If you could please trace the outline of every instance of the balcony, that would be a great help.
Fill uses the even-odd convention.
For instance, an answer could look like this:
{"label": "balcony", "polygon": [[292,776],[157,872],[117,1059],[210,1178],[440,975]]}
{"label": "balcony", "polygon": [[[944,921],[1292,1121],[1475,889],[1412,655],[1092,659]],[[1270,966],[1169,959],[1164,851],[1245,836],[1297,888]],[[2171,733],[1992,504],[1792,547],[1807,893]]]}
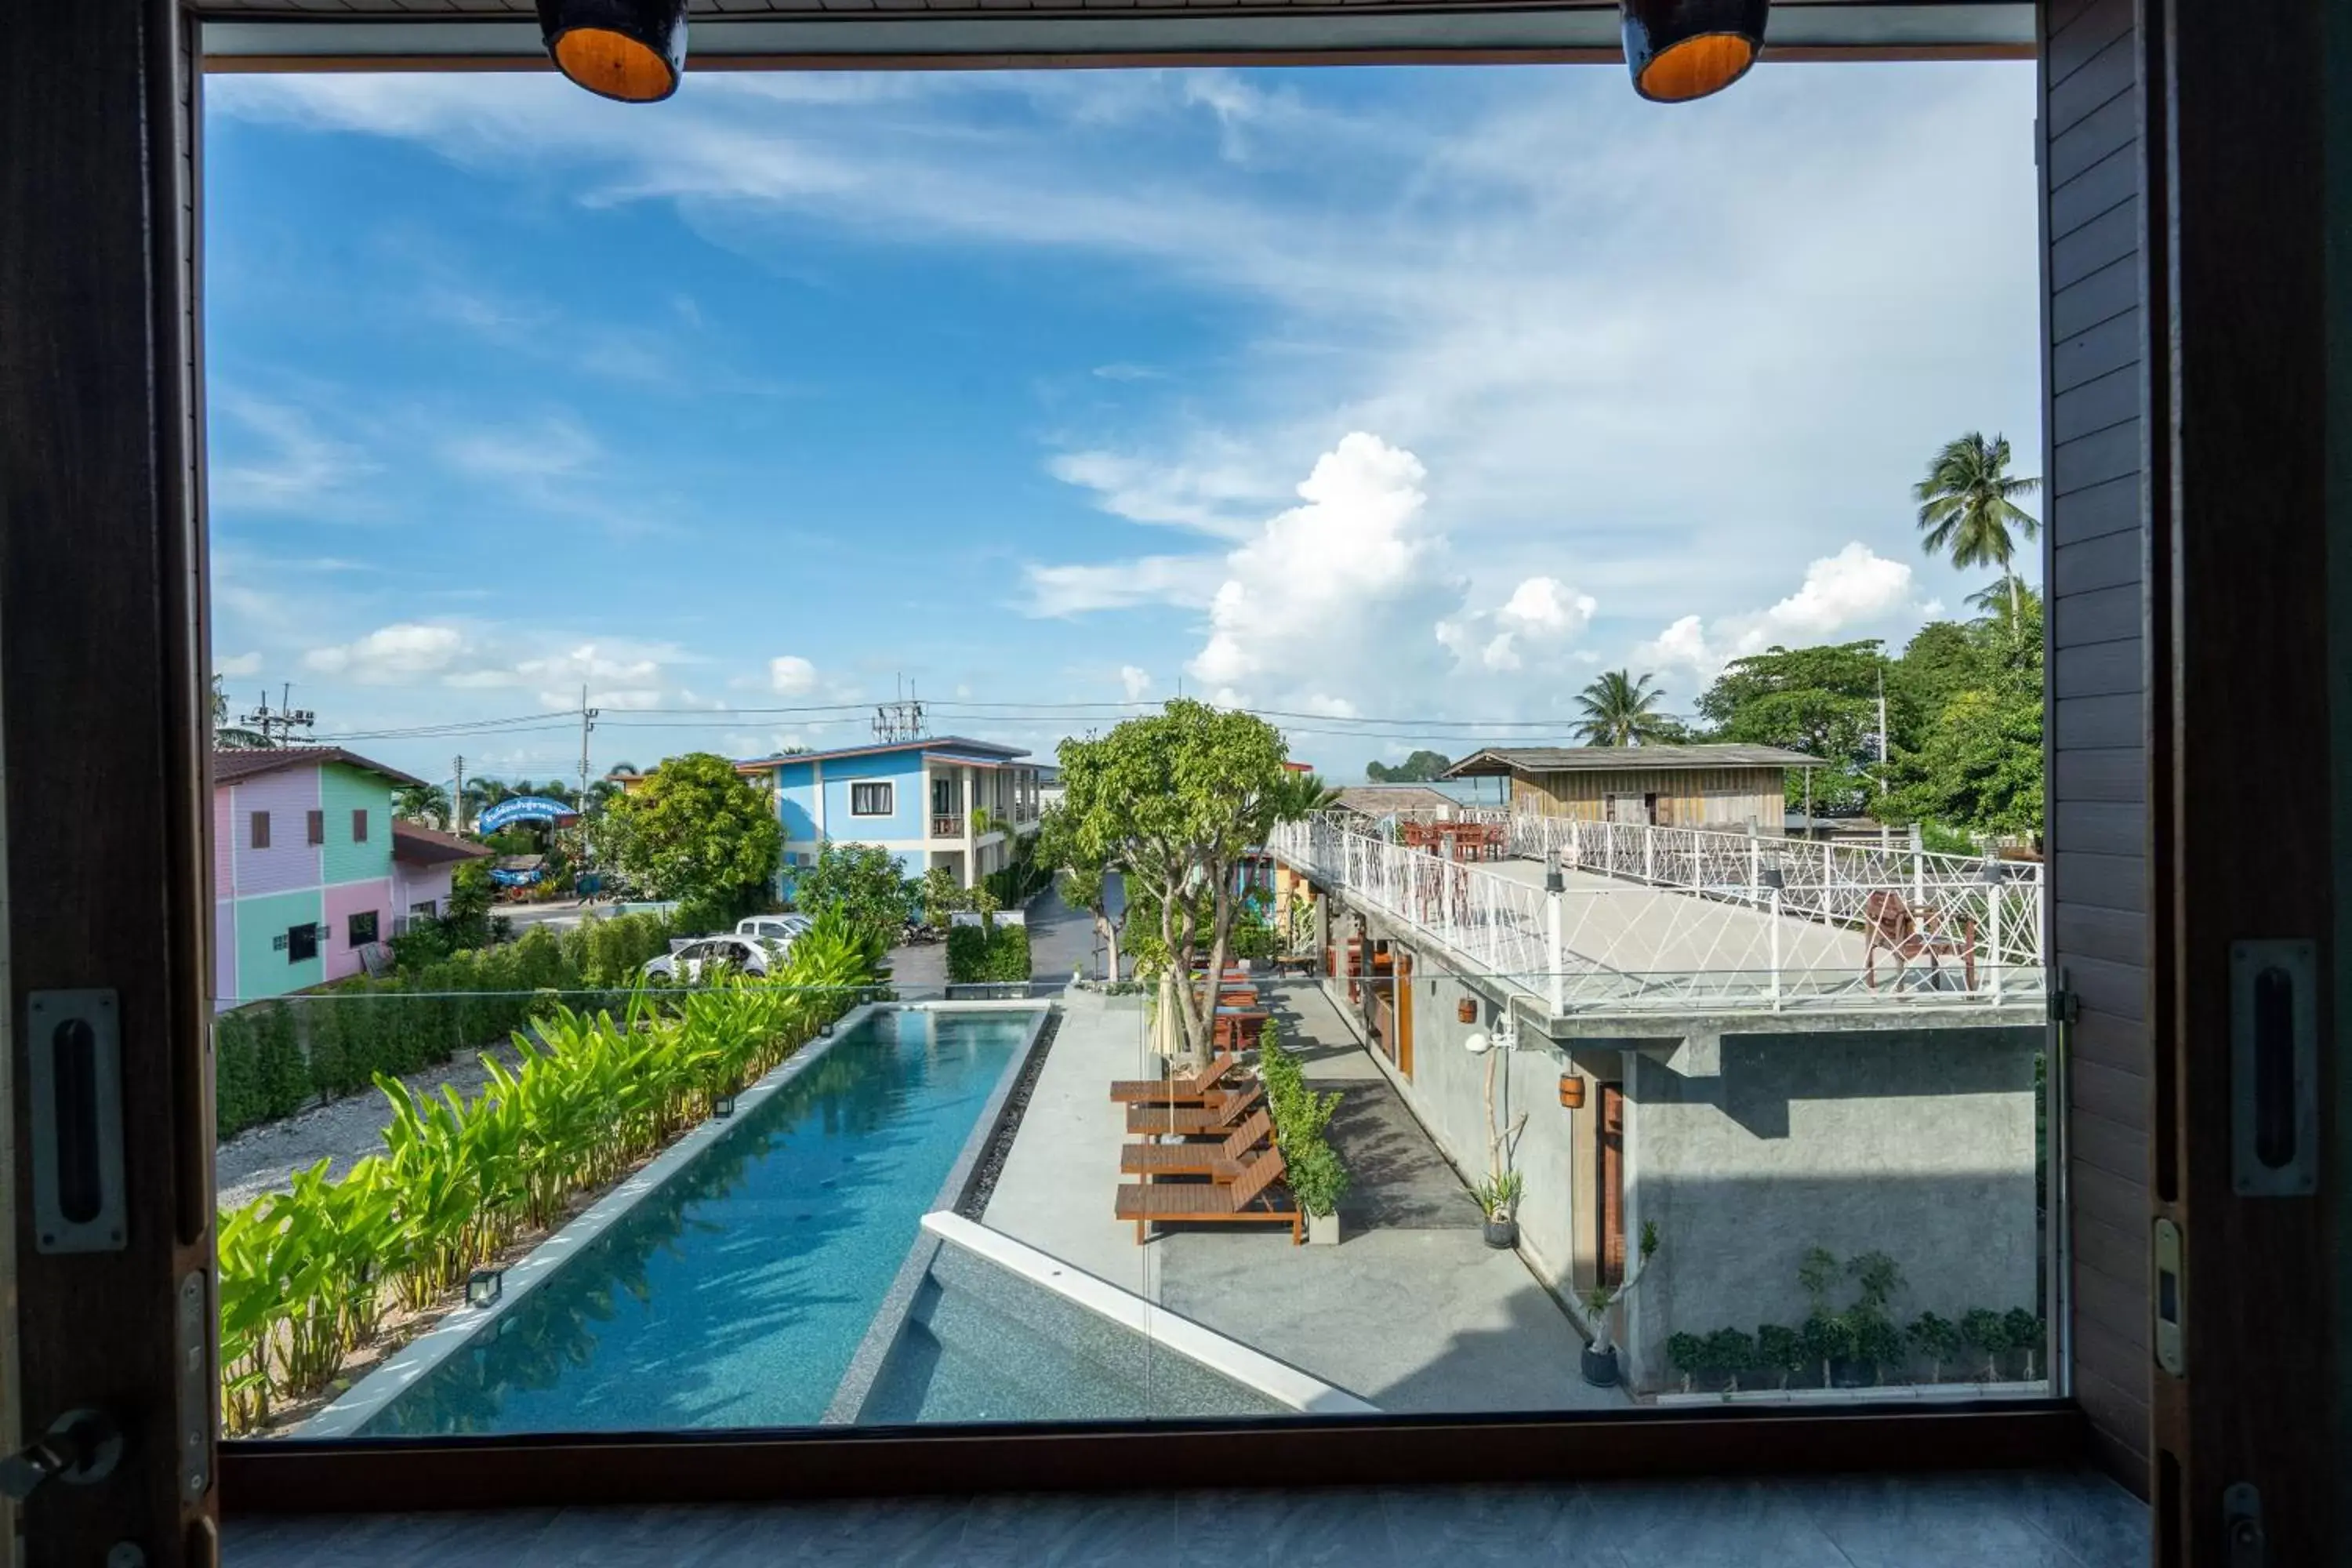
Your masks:
{"label": "balcony", "polygon": [[961,813],[933,813],[930,819],[930,837],[935,839],[951,839],[960,841],[963,837],[964,819]]}

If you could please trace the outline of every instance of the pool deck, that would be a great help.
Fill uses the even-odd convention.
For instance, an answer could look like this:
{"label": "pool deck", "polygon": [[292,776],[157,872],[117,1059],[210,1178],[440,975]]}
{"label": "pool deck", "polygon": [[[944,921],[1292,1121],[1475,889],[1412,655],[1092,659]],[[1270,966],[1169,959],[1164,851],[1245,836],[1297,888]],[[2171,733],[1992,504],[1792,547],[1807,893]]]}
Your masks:
{"label": "pool deck", "polygon": [[1137,1246],[1132,1225],[1112,1217],[1124,1113],[1108,1099],[1110,1080],[1152,1074],[1143,998],[1076,992],[1064,997],[1065,1016],[982,1223],[1392,1412],[1624,1408],[1622,1394],[1590,1388],[1575,1372],[1582,1339],[1516,1255],[1483,1247],[1478,1213],[1465,1190],[1316,985],[1280,981],[1261,985],[1313,1083],[1344,1091],[1330,1135],[1356,1179],[1341,1214],[1343,1241],[1337,1247],[1292,1247],[1286,1232],[1192,1227]]}

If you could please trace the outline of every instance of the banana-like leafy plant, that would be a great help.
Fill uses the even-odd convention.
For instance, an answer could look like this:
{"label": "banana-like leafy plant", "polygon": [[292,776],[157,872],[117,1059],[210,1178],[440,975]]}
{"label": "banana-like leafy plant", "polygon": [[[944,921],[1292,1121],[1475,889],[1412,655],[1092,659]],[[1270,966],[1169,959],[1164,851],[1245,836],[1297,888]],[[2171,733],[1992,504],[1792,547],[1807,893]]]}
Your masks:
{"label": "banana-like leafy plant", "polygon": [[884,945],[835,910],[821,917],[794,942],[788,960],[764,982],[730,977],[708,985],[632,991],[621,1011],[578,1012],[546,995],[525,1028],[515,1033],[513,1063],[485,1056],[489,1080],[476,1097],[424,1094],[379,1071],[373,1079],[390,1107],[383,1150],[331,1180],[326,1160],[293,1176],[289,1189],[221,1215],[218,1228],[222,1410],[231,1436],[264,1426],[278,1405],[325,1388],[352,1351],[380,1337],[391,1304],[415,1313],[436,1305],[524,1235],[561,1224],[572,1195],[606,1187],[709,1114],[713,1101],[769,1072],[885,979]]}

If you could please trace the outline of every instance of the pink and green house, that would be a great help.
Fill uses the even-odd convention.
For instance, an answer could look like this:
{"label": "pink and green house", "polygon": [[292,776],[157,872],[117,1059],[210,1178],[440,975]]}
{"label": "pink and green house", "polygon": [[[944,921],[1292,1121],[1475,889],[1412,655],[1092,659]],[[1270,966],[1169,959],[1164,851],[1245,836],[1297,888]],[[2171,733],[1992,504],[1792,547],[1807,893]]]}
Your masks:
{"label": "pink and green house", "polygon": [[334,747],[215,752],[214,758],[215,992],[218,1008],[282,994],[359,973],[362,947],[389,939],[409,906],[404,868],[395,862],[393,799],[394,788],[418,783],[408,774]]}

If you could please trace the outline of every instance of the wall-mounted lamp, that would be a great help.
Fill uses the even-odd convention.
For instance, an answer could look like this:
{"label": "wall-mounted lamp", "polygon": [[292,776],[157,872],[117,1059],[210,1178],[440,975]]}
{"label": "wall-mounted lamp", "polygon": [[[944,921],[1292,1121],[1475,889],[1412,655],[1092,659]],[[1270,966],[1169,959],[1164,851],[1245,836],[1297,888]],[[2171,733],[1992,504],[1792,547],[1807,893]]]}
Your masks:
{"label": "wall-mounted lamp", "polygon": [[466,1286],[466,1301],[470,1308],[485,1308],[497,1302],[502,1294],[502,1269],[476,1269],[468,1275]]}
{"label": "wall-mounted lamp", "polygon": [[1585,1080],[1579,1073],[1563,1073],[1559,1079],[1559,1104],[1564,1108],[1571,1110],[1581,1109],[1585,1102]]}
{"label": "wall-mounted lamp", "polygon": [[1706,97],[1729,87],[1747,72],[1761,52],[1770,0],[1621,0],[1623,50],[1637,94],[1654,102],[1682,102]]}
{"label": "wall-mounted lamp", "polygon": [[1464,1038],[1463,1045],[1466,1052],[1474,1056],[1481,1056],[1486,1053],[1495,1043],[1492,1037],[1483,1030],[1474,1030]]}
{"label": "wall-mounted lamp", "polygon": [[1460,999],[1457,1004],[1457,1021],[1464,1024],[1471,1024],[1476,1022],[1477,1011],[1477,1004],[1475,998],[1466,996]]}
{"label": "wall-mounted lamp", "polygon": [[641,103],[663,100],[676,92],[683,73],[687,44],[686,0],[536,0],[543,38],[557,67],[572,82],[600,95],[624,102]]}

